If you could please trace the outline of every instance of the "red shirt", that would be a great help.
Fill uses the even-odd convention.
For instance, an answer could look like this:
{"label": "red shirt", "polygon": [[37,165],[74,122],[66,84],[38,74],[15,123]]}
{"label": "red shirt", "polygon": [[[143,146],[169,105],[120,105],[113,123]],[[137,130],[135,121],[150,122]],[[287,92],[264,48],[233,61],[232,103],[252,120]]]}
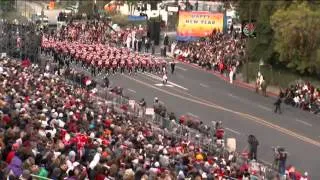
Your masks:
{"label": "red shirt", "polygon": [[105,121],[105,126],[108,127],[110,127],[111,123],[112,125],[112,120],[108,119]]}
{"label": "red shirt", "polygon": [[99,174],[95,176],[95,180],[104,180],[105,179],[105,175],[101,174]]}
{"label": "red shirt", "polygon": [[224,67],[224,64],[222,63],[221,64],[220,62],[219,67],[221,71]]}
{"label": "red shirt", "polygon": [[216,137],[219,139],[223,138],[224,134],[224,130],[222,129],[218,129],[216,132]]}
{"label": "red shirt", "polygon": [[77,127],[76,123],[72,122],[71,121],[68,125],[68,131],[71,132],[76,133],[77,131]]}
{"label": "red shirt", "polygon": [[7,125],[11,120],[11,119],[8,115],[4,115],[2,119]]}
{"label": "red shirt", "polygon": [[30,66],[31,64],[31,62],[27,59],[26,59],[22,61],[22,67],[24,67],[25,68]]}
{"label": "red shirt", "polygon": [[29,103],[30,101],[30,97],[29,96],[25,96],[25,103]]}
{"label": "red shirt", "polygon": [[10,151],[7,156],[6,161],[9,165],[10,164],[12,159],[13,159],[15,155],[15,151]]}

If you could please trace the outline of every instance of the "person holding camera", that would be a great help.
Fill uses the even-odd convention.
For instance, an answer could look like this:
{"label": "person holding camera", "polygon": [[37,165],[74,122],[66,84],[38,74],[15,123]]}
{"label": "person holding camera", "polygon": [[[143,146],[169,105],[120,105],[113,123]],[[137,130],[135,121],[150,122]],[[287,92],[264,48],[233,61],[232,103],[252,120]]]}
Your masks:
{"label": "person holding camera", "polygon": [[274,150],[274,155],[275,153],[274,158],[275,158],[274,161],[275,161],[274,164],[274,168],[277,169],[279,174],[281,175],[285,175],[286,167],[287,153],[283,147],[275,147]]}
{"label": "person holding camera", "polygon": [[251,160],[255,159],[253,160],[257,160],[257,150],[259,143],[259,142],[254,135],[249,135],[248,139],[249,147],[249,159]]}

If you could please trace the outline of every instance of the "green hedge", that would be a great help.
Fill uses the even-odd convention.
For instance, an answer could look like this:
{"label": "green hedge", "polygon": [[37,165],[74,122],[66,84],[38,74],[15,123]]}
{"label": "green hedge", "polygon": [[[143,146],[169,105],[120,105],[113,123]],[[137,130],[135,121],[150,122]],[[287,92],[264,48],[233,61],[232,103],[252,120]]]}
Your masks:
{"label": "green hedge", "polygon": [[[265,66],[260,66],[260,71],[263,75],[268,84],[275,86],[279,86],[283,88],[285,88],[289,85],[294,83],[298,80],[309,81],[314,85],[319,88],[320,86],[320,80],[315,77],[306,76],[302,76],[296,73],[283,69],[275,69],[273,68],[269,65],[263,65]],[[251,62],[253,63],[249,63],[249,70],[248,68],[249,80],[250,82],[255,81],[255,79],[259,70],[259,63],[255,62]],[[245,79],[246,79],[246,73],[247,75],[246,68],[246,64],[245,64],[241,67],[240,71]]]}

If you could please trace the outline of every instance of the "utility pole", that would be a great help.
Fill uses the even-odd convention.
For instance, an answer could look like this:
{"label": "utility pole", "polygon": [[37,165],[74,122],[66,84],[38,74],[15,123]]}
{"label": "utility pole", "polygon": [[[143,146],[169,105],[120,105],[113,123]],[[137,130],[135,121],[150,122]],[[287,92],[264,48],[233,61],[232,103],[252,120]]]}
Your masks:
{"label": "utility pole", "polygon": [[198,11],[198,8],[199,4],[198,0],[196,0],[195,6],[195,10]]}
{"label": "utility pole", "polygon": [[[248,51],[247,49],[246,56],[246,82],[249,83],[249,60]],[[252,16],[251,8],[251,4],[249,4],[249,24],[251,24],[252,19],[251,15]],[[246,50],[248,47],[249,46],[246,46]],[[250,35],[247,37],[250,38]],[[248,45],[248,42],[247,43]]]}
{"label": "utility pole", "polygon": [[26,7],[26,0],[25,0],[25,4],[24,2],[25,6],[25,9],[24,7],[25,11],[25,17],[27,17],[27,15],[26,10],[27,12]]}

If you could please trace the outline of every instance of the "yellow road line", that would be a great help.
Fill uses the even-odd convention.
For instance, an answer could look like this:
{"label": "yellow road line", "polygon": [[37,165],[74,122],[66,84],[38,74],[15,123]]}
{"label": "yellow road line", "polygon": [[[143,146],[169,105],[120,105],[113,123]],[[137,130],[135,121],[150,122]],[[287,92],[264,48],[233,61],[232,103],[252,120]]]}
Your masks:
{"label": "yellow road line", "polygon": [[[182,99],[199,104],[217,109],[232,113],[246,118],[257,123],[265,126],[278,131],[282,133],[290,136],[300,140],[304,142],[309,143],[318,147],[320,147],[320,142],[317,141],[299,134],[295,132],[274,124],[263,119],[249,114],[236,111],[235,111],[231,109],[220,106],[211,102],[204,100],[205,99],[199,100],[195,100],[198,99],[202,99],[197,97],[195,98],[197,99],[193,99],[177,94],[168,91],[154,86],[144,82],[140,80],[135,79],[127,75],[122,75],[129,79],[137,82],[148,87],[155,89],[169,95]],[[191,95],[191,97],[196,97],[192,95]]]}

